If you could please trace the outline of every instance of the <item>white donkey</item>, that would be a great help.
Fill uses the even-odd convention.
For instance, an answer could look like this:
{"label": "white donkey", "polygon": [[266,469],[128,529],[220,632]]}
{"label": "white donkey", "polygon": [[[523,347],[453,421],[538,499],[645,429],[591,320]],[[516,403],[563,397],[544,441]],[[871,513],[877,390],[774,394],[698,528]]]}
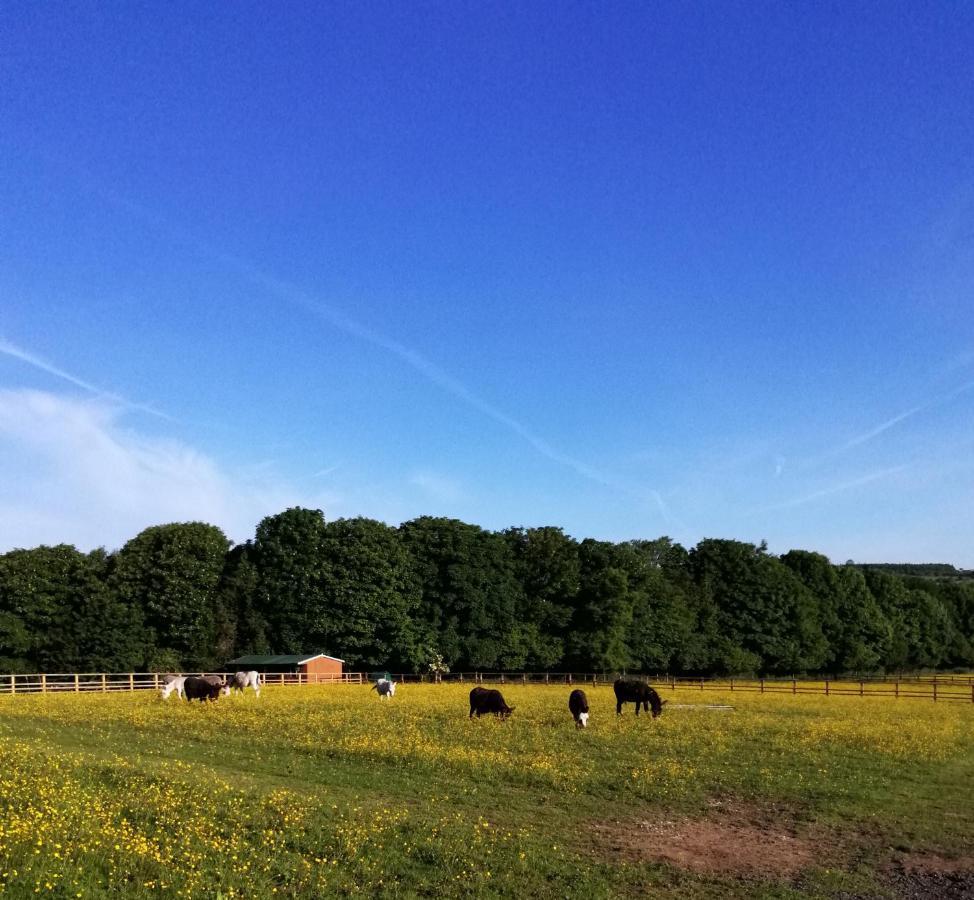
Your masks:
{"label": "white donkey", "polygon": [[377,680],[371,689],[377,691],[380,698],[389,699],[395,695],[396,683],[388,679],[383,678]]}
{"label": "white donkey", "polygon": [[185,681],[187,676],[183,675],[174,675],[170,674],[165,676],[164,681],[164,685],[161,691],[161,697],[164,701],[175,691],[180,699],[185,699],[184,689]]}
{"label": "white donkey", "polygon": [[252,670],[247,672],[239,671],[233,674],[229,681],[230,688],[238,691],[243,692],[247,686],[252,686],[258,698],[260,695],[260,690],[261,682],[259,672]]}

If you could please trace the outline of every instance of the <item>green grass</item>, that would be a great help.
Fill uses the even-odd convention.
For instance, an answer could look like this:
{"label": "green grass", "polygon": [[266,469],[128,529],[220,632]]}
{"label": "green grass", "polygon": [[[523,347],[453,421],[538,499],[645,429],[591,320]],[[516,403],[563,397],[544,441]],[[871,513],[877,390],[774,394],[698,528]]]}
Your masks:
{"label": "green grass", "polygon": [[[730,702],[734,712],[669,708],[659,720],[628,714],[617,720],[610,688],[590,689],[591,728],[577,732],[567,711],[567,688],[510,686],[504,696],[518,708],[508,722],[466,719],[466,688],[452,685],[404,686],[391,702],[380,701],[365,687],[279,688],[200,706],[138,694],[0,697],[0,880],[7,896],[378,896],[614,897],[648,893],[655,897],[831,897],[842,893],[883,895],[885,867],[901,852],[963,855],[974,831],[974,705],[887,699],[677,692],[673,703]],[[653,859],[654,830],[715,817],[727,826],[744,820],[769,838],[782,831],[817,849],[812,859],[797,872],[699,872]],[[631,836],[623,852],[605,834]]]}

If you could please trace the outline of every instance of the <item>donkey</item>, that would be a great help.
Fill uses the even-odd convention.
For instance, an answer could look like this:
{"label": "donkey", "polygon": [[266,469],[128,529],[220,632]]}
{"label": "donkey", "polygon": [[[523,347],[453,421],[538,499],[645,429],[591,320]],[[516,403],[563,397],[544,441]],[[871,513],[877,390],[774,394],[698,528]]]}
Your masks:
{"label": "donkey", "polygon": [[614,682],[614,690],[617,702],[617,715],[621,715],[623,703],[634,702],[638,717],[641,704],[646,712],[651,711],[654,719],[662,713],[662,706],[668,701],[661,701],[659,696],[655,689],[645,682],[637,680],[620,678]]}
{"label": "donkey", "polygon": [[396,685],[394,681],[384,678],[380,678],[372,686],[371,690],[375,690],[380,698],[385,699],[390,699],[395,696]]}
{"label": "donkey", "polygon": [[260,693],[261,681],[259,673],[254,670],[249,671],[238,671],[231,676],[229,683],[229,687],[233,690],[243,692],[249,686],[253,687],[256,695],[259,699]]}
{"label": "donkey", "polygon": [[569,698],[568,705],[576,724],[577,728],[586,728],[589,715],[589,706],[586,694],[582,689],[576,689],[571,692]]}
{"label": "donkey", "polygon": [[164,685],[161,690],[161,697],[164,701],[175,691],[179,699],[185,699],[184,685],[187,677],[183,675],[174,675],[170,674],[165,676],[164,681]]}

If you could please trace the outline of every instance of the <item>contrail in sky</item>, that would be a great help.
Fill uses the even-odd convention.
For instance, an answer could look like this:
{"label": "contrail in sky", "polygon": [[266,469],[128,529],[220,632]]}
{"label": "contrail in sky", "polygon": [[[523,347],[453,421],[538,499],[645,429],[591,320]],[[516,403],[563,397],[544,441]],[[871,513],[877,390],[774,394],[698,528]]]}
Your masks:
{"label": "contrail in sky", "polygon": [[473,393],[458,379],[410,347],[367,327],[308,295],[296,287],[262,272],[245,262],[222,253],[222,259],[234,264],[281,299],[296,305],[339,330],[389,352],[423,375],[438,387],[515,433],[546,458],[570,468],[580,475],[599,484],[631,493],[632,489],[620,483],[602,471],[558,450],[507,413]]}
{"label": "contrail in sky", "polygon": [[761,513],[797,507],[817,500],[822,498],[847,491],[898,473],[910,467],[907,463],[874,472],[853,480],[841,483],[786,501],[761,507],[750,511],[754,513]]}
{"label": "contrail in sky", "polygon": [[129,409],[138,410],[169,421],[173,421],[171,417],[148,406],[131,402],[116,394],[104,390],[63,370],[44,359],[16,345],[4,338],[0,337],[0,352],[6,355],[28,364],[48,374],[72,384],[94,395]]}
{"label": "contrail in sky", "polygon": [[965,384],[943,395],[913,407],[895,416],[875,427],[853,438],[840,447],[839,451],[845,451],[861,445],[869,441],[892,428],[901,422],[917,414],[940,404],[948,402],[958,396],[974,388],[974,381]]}
{"label": "contrail in sky", "polygon": [[295,286],[262,270],[249,261],[221,249],[183,227],[176,225],[149,208],[99,184],[89,173],[83,171],[83,177],[89,188],[174,238],[213,258],[221,261],[255,283],[262,286],[283,301],[300,308],[339,330],[382,349],[397,357],[440,388],[518,436],[545,458],[571,469],[584,478],[657,508],[667,524],[681,524],[670,512],[658,491],[635,486],[621,481],[606,473],[557,449],[520,422],[499,408],[477,396],[459,380],[413,349],[354,320]]}

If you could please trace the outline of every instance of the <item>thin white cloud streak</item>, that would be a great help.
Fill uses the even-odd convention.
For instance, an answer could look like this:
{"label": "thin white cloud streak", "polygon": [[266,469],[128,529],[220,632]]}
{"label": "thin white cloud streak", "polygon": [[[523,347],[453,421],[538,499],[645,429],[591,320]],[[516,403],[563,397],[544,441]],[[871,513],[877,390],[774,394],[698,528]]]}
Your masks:
{"label": "thin white cloud streak", "polygon": [[323,478],[330,475],[342,467],[342,463],[337,463],[321,469],[313,473],[311,477],[314,478]]}
{"label": "thin white cloud streak", "polygon": [[910,468],[909,464],[903,464],[874,472],[853,480],[844,482],[789,500],[764,506],[750,511],[751,514],[756,514],[794,508],[854,489],[891,476]]}
{"label": "thin white cloud streak", "polygon": [[250,538],[259,519],[291,506],[332,504],[335,500],[319,493],[307,495],[270,476],[228,471],[196,449],[178,441],[149,437],[120,426],[121,408],[99,398],[84,399],[28,390],[0,390],[0,462],[6,475],[0,485],[0,549],[69,541],[84,549],[104,545],[115,548],[147,526],[174,521],[200,520],[219,525],[234,541]]}
{"label": "thin white cloud streak", "polygon": [[193,242],[198,251],[210,254],[285,302],[301,309],[329,325],[351,336],[384,350],[407,364],[436,386],[515,434],[542,456],[576,472],[579,476],[643,503],[655,505],[668,525],[676,523],[657,490],[638,487],[624,482],[603,471],[559,450],[501,409],[477,396],[466,385],[415,350],[396,340],[367,327],[284,280],[268,274],[244,259],[216,249],[198,240]]}
{"label": "thin white cloud streak", "polygon": [[61,379],[92,394],[97,397],[131,410],[137,410],[168,421],[174,421],[168,415],[143,404],[132,402],[121,396],[102,389],[56,366],[45,359],[18,346],[5,338],[0,337],[0,353],[4,354],[34,367],[54,377]]}
{"label": "thin white cloud streak", "polygon": [[921,404],[915,406],[895,416],[875,427],[849,440],[839,448],[839,452],[847,451],[870,441],[904,421],[922,412],[950,401],[974,388],[974,381],[970,381],[947,393]]}
{"label": "thin white cloud streak", "polygon": [[453,478],[428,470],[424,470],[414,473],[409,479],[409,484],[419,488],[428,496],[439,503],[454,504],[464,499],[465,494],[459,482]]}
{"label": "thin white cloud streak", "polygon": [[249,261],[219,248],[182,227],[175,225],[147,207],[97,183],[89,172],[82,170],[89,187],[171,237],[192,247],[198,252],[221,262],[289,304],[300,308],[349,335],[387,351],[417,371],[438,387],[518,436],[542,456],[576,472],[579,476],[643,503],[656,505],[668,525],[673,520],[657,490],[624,483],[605,472],[557,449],[513,417],[477,396],[459,380],[411,348],[363,325],[291,284],[267,273]]}

